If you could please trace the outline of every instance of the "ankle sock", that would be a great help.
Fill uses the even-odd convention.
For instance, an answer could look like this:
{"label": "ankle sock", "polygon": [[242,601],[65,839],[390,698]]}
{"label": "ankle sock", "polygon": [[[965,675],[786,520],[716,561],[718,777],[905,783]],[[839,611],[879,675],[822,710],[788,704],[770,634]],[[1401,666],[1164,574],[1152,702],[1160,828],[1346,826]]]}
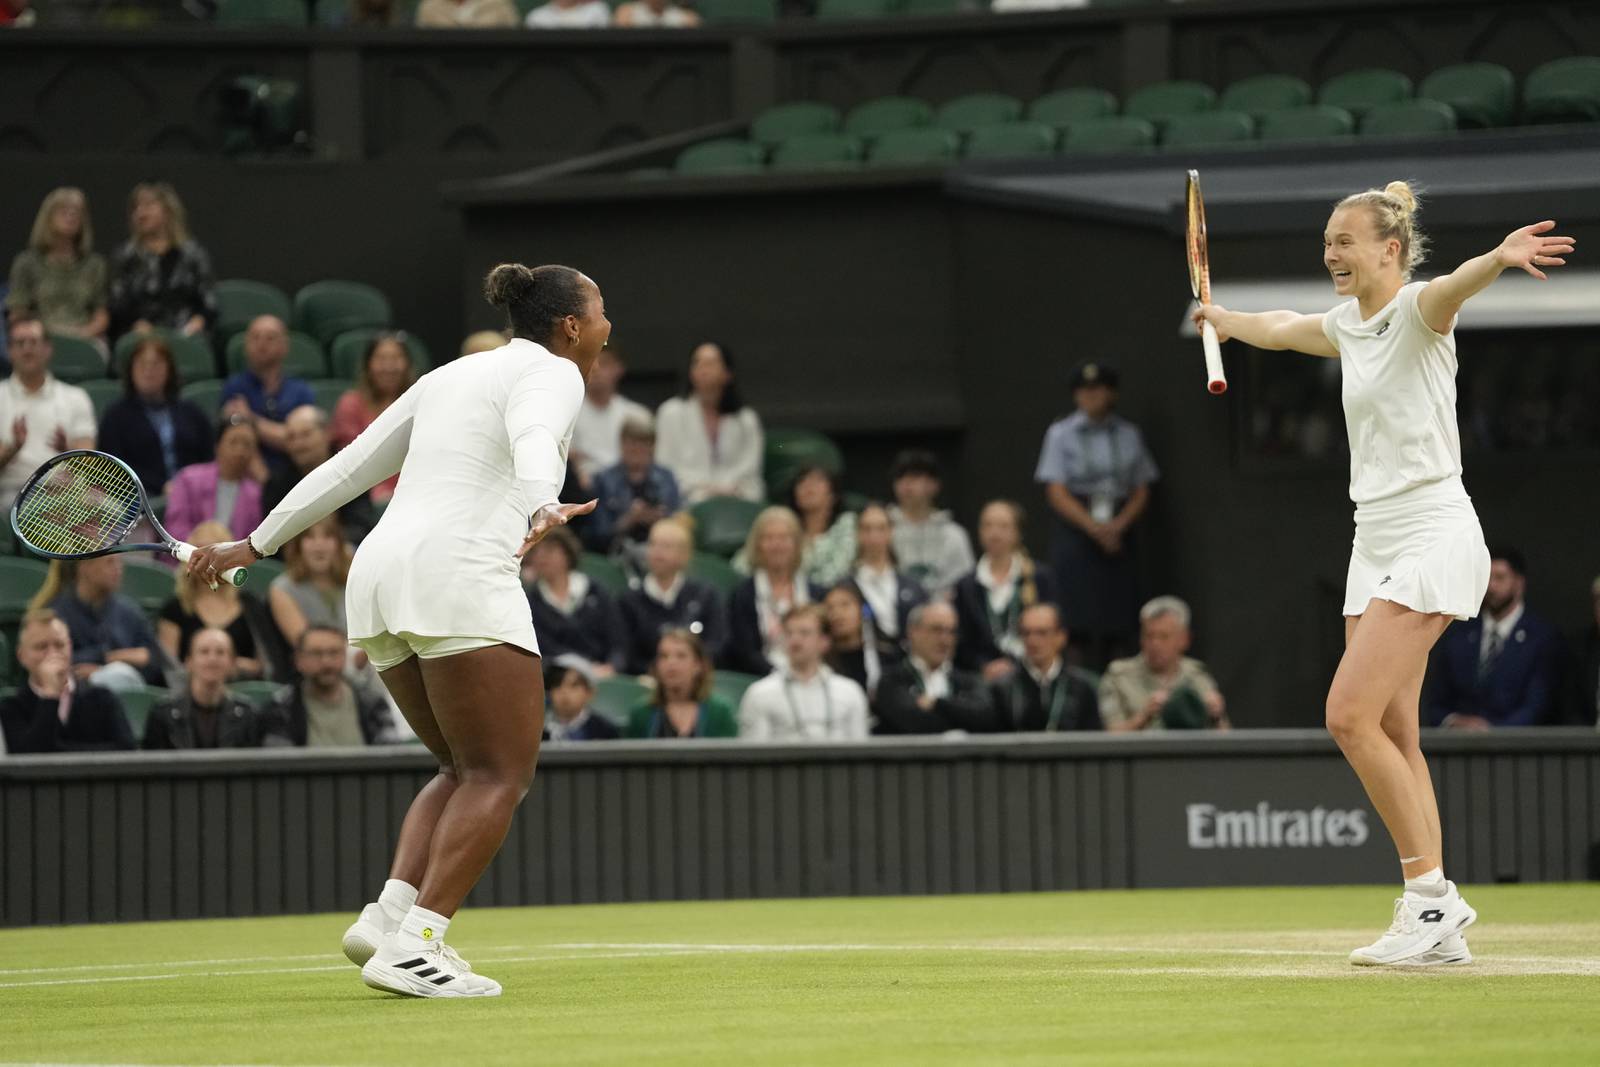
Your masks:
{"label": "ankle sock", "polygon": [[1405,891],[1419,896],[1437,898],[1447,896],[1448,886],[1441,867],[1436,867],[1417,876],[1405,879]]}
{"label": "ankle sock", "polygon": [[388,879],[377,901],[389,920],[398,923],[402,921],[406,914],[415,903],[418,895],[418,890],[406,882],[396,879]]}
{"label": "ankle sock", "polygon": [[444,939],[450,920],[445,917],[414,904],[403,917],[397,936],[397,945],[409,950],[420,950],[437,944]]}

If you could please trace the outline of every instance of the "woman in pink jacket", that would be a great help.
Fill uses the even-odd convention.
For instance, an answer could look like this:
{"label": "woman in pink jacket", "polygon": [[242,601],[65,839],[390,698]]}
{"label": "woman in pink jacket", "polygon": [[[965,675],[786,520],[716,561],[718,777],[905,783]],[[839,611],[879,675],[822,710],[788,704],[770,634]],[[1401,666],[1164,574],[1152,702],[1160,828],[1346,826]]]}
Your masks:
{"label": "woman in pink jacket", "polygon": [[252,418],[244,415],[224,416],[218,427],[215,461],[182,467],[167,486],[167,506],[162,521],[169,533],[180,540],[186,539],[195,527],[206,521],[219,521],[234,534],[255,529],[264,516],[262,505],[262,484],[252,473],[258,461],[258,439]]}

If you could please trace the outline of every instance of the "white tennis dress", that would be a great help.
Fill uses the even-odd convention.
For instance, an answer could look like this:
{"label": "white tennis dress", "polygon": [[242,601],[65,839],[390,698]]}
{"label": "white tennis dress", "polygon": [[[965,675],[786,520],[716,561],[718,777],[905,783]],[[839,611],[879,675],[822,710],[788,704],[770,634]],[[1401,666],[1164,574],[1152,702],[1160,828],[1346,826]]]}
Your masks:
{"label": "white tennis dress", "polygon": [[1420,612],[1446,614],[1464,619],[1476,616],[1487,588],[1490,560],[1479,521],[1463,485],[1456,408],[1457,361],[1453,333],[1437,334],[1423,320],[1417,301],[1425,282],[1414,282],[1403,286],[1392,301],[1365,321],[1355,299],[1340,304],[1323,315],[1323,331],[1340,353],[1342,396],[1351,453],[1351,497],[1356,506],[1356,528],[1343,612],[1347,616],[1360,616],[1373,598],[1395,602]]}
{"label": "white tennis dress", "polygon": [[345,587],[350,641],[366,650],[380,671],[414,654],[430,657],[500,642],[539,652],[529,608],[514,554],[539,507],[558,502],[572,430],[586,390],[578,366],[530,341],[518,338],[496,350],[464,357],[423,376],[347,447],[302,480],[249,536],[258,551],[273,553],[296,534],[398,471],[399,483],[378,525],[359,546]]}

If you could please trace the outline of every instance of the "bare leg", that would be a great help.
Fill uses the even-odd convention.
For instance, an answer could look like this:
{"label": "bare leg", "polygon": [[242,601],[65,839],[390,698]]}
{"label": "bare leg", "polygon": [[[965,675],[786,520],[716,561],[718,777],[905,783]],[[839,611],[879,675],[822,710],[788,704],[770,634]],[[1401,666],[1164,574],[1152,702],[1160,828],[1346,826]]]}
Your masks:
{"label": "bare leg", "polygon": [[1413,676],[1391,700],[1382,717],[1381,724],[1384,731],[1404,757],[1417,787],[1417,795],[1428,829],[1431,856],[1442,866],[1442,833],[1436,794],[1427,762],[1420,748],[1419,733],[1421,692],[1426,666],[1424,661]]}
{"label": "bare leg", "polygon": [[1385,730],[1382,719],[1391,702],[1425,670],[1428,652],[1449,623],[1449,617],[1416,612],[1391,602],[1374,599],[1349,631],[1349,641],[1327,697],[1326,724],[1357,775],[1396,844],[1406,878],[1440,866],[1436,814],[1431,826],[1411,763]]}
{"label": "bare leg", "polygon": [[497,645],[422,662],[421,671],[433,713],[453,759],[459,783],[445,804],[434,827],[426,872],[419,888],[418,906],[451,918],[496,854],[509,828],[515,809],[531,786],[542,734],[544,699],[539,657],[513,646]]}
{"label": "bare leg", "polygon": [[435,719],[423,680],[418,658],[414,656],[379,674],[380,678],[395,700],[410,727],[439,762],[439,771],[415,797],[402,824],[389,876],[418,887],[425,875],[435,826],[448,800],[457,788],[458,780],[452,755]]}

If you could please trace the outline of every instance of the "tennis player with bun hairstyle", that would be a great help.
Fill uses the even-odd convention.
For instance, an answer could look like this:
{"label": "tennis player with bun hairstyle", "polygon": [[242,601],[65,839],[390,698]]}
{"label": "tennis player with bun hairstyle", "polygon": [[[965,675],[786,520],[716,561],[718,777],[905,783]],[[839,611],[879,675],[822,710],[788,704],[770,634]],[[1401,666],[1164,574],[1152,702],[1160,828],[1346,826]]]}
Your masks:
{"label": "tennis player with bun hairstyle", "polygon": [[1508,269],[1519,268],[1543,281],[1543,268],[1563,265],[1575,242],[1551,233],[1556,223],[1547,220],[1515,230],[1495,248],[1428,282],[1409,280],[1424,254],[1425,241],[1416,224],[1417,198],[1406,182],[1350,195],[1335,205],[1324,236],[1324,263],[1343,302],[1321,316],[1290,312],[1236,313],[1214,304],[1197,309],[1195,322],[1210,321],[1221,334],[1267,350],[1289,350],[1341,360],[1342,396],[1349,439],[1355,534],[1344,605],[1346,648],[1327,697],[1326,722],[1396,844],[1406,885],[1389,928],[1377,941],[1350,954],[1352,963],[1369,965],[1466,963],[1471,958],[1461,933],[1477,916],[1443,872],[1440,822],[1433,785],[1419,743],[1419,702],[1429,651],[1452,620],[1476,616],[1487,586],[1490,559],[1476,514],[1464,488],[1456,412],[1456,317],[1464,304]]}
{"label": "tennis player with bun hairstyle", "polygon": [[513,338],[492,351],[466,356],[424,376],[385,409],[355,441],[301,481],[247,539],[198,550],[188,570],[214,581],[219,572],[270,555],[300,531],[398,472],[399,483],[381,521],[356,552],[346,586],[349,639],[368,654],[413,730],[439,761],[439,772],[416,796],[403,823],[387,884],[345,935],[344,948],[370,987],[421,997],[494,996],[501,986],[473,971],[444,941],[449,921],[500,847],[513,815],[533,779],[542,729],[544,701],[538,647],[519,573],[519,559],[549,531],[596,506],[558,504],[572,429],[584,396],[586,377],[611,331],[596,283],[570,267],[507,264],[490,271],[485,286],[487,300],[507,313]]}

